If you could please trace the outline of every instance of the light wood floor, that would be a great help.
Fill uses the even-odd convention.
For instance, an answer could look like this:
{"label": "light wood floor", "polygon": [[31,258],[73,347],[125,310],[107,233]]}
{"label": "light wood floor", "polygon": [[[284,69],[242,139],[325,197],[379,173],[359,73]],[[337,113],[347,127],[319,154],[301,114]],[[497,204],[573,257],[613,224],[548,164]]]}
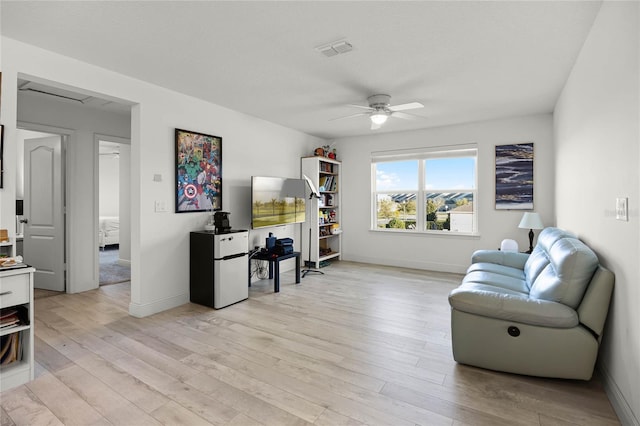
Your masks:
{"label": "light wood floor", "polygon": [[461,279],[456,275],[338,262],[324,269],[326,275],[309,275],[295,286],[292,272],[283,273],[280,294],[273,294],[271,281],[253,285],[249,300],[218,311],[190,304],[140,320],[127,314],[130,293],[128,284],[111,285],[81,294],[46,297],[36,300],[36,379],[31,383],[0,394],[1,425],[185,424],[244,425],[492,425],[619,425],[598,379],[586,382],[538,379],[487,371],[455,364],[451,354],[447,294]]}

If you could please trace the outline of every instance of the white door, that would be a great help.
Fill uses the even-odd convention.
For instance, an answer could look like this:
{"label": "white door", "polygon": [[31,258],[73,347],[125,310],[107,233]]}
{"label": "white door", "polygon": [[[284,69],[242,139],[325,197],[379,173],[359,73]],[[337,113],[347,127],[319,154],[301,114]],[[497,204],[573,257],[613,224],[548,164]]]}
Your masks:
{"label": "white door", "polygon": [[34,287],[42,289],[58,291],[65,291],[65,256],[63,200],[62,143],[60,135],[42,138],[26,139],[24,143],[24,244],[23,249],[25,262],[35,267],[36,271],[34,275]]}

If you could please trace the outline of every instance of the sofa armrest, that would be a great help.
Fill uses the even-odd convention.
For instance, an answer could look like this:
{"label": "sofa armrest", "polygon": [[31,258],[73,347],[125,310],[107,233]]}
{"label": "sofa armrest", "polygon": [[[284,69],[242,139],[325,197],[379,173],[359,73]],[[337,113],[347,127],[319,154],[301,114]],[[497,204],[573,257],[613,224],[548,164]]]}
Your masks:
{"label": "sofa armrest", "polygon": [[467,283],[453,290],[449,296],[449,302],[452,308],[460,311],[487,317],[527,324],[553,328],[570,328],[579,325],[578,313],[568,306],[555,302],[529,298],[515,292],[507,291],[485,284]]}
{"label": "sofa armrest", "polygon": [[610,300],[614,285],[614,274],[600,265],[596,270],[592,278],[579,307],[577,308],[580,322],[593,331],[597,336],[601,336],[609,308]]}
{"label": "sofa armrest", "polygon": [[506,251],[494,250],[476,250],[472,256],[472,263],[487,262],[511,267],[519,269],[524,269],[524,266],[530,254]]}

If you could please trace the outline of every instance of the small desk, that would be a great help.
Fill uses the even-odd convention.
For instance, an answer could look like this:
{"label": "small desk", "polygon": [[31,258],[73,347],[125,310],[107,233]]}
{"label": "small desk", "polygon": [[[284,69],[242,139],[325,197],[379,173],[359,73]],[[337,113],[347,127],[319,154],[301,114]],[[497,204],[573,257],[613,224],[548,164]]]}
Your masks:
{"label": "small desk", "polygon": [[[269,279],[274,279],[274,292],[279,292],[280,288],[280,270],[279,265],[281,261],[293,258],[295,257],[296,261],[295,271],[296,277],[296,284],[300,283],[300,272],[301,252],[294,252],[283,255],[279,255],[259,252],[250,257],[250,259],[269,261]],[[251,273],[249,273],[249,286],[251,286]]]}

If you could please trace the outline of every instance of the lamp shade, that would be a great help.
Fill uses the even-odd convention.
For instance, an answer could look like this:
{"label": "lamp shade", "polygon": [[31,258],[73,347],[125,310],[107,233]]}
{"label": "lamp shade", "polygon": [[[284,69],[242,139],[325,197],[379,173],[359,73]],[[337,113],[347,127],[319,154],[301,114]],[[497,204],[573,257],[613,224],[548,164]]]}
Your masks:
{"label": "lamp shade", "polygon": [[539,214],[535,212],[525,212],[518,226],[519,228],[530,229],[543,229],[544,227],[541,219]]}

